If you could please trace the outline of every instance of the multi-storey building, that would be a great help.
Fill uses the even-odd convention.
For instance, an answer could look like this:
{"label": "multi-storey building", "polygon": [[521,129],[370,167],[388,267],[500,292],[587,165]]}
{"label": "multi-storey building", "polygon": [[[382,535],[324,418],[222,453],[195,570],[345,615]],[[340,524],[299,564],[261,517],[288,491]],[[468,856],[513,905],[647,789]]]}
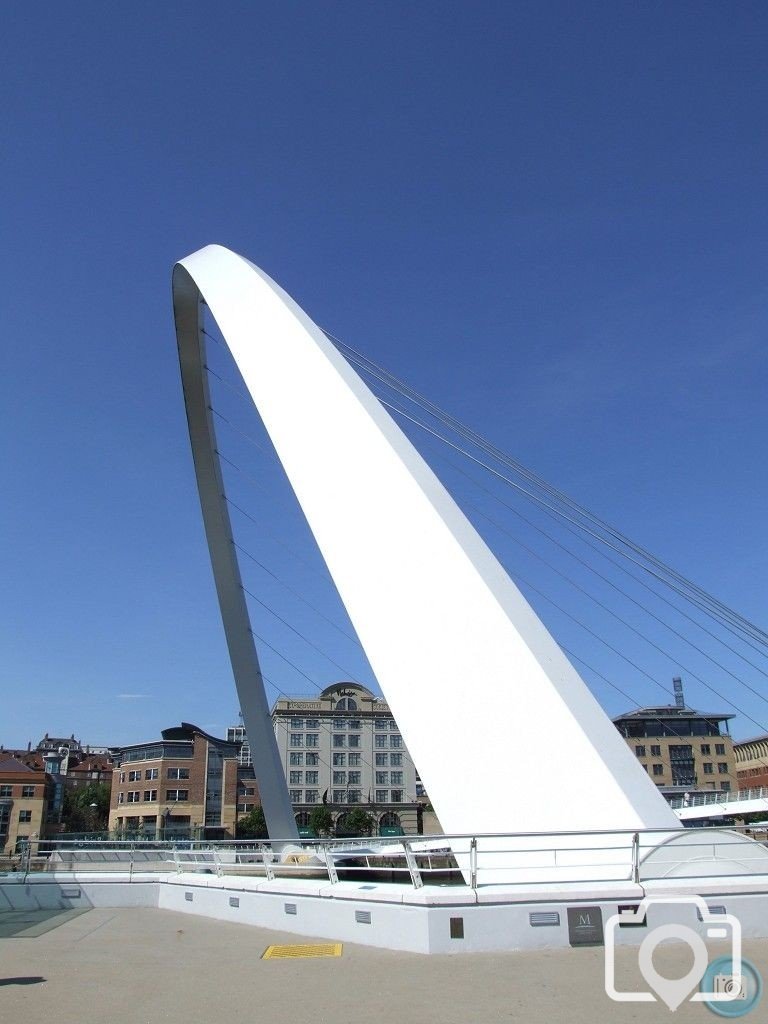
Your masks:
{"label": "multi-storey building", "polygon": [[734,747],[739,788],[744,789],[763,787],[768,787],[768,733],[763,735],[735,743]]}
{"label": "multi-storey building", "polygon": [[237,815],[259,803],[255,780],[246,772],[238,771],[238,744],[212,736],[192,724],[183,723],[178,727],[163,730],[161,739],[114,749],[111,753],[115,760],[109,822],[110,830],[154,837],[180,837],[223,838],[235,836]]}
{"label": "multi-storey building", "polygon": [[733,741],[728,732],[728,722],[734,715],[719,713],[700,713],[684,705],[641,708],[615,718],[614,723],[646,771],[665,796],[714,790],[726,791],[739,788]]}
{"label": "multi-storey building", "polygon": [[43,769],[37,770],[14,757],[0,756],[0,852],[9,855],[18,852],[24,840],[32,838],[45,838],[57,824],[55,809],[56,785],[54,777]]}
{"label": "multi-storey building", "polygon": [[300,696],[283,698],[276,702],[272,711],[273,723],[292,804],[300,827],[307,827],[314,807],[324,804],[333,812],[337,834],[344,834],[345,817],[352,808],[359,807],[373,815],[378,832],[389,833],[400,830],[410,834],[418,831],[420,804],[417,800],[417,779],[415,767],[387,703],[359,684],[340,682],[326,688],[316,699]]}

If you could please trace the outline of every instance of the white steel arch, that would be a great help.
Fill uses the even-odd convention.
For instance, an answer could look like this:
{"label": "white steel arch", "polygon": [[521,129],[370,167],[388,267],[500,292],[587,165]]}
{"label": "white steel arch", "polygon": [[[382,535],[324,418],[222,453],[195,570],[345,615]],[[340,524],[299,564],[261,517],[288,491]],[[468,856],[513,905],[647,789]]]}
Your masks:
{"label": "white steel arch", "polygon": [[248,626],[207,406],[199,318],[201,296],[210,308],[260,414],[444,828],[447,833],[555,832],[594,829],[681,828],[678,820],[585,685],[494,556],[423,459],[354,370],[296,303],[260,269],[222,246],[208,246],[179,262],[174,272],[174,304],[188,418],[207,533],[236,681],[271,834],[288,837],[296,834],[277,753],[259,753],[273,733]]}

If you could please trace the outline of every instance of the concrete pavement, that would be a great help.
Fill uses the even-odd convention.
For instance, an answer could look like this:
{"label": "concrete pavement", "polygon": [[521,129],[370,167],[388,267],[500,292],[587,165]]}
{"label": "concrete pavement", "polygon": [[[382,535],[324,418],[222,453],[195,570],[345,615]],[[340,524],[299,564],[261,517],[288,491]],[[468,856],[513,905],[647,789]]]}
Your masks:
{"label": "concrete pavement", "polygon": [[[485,1024],[489,1022],[527,1022],[563,1024],[638,1024],[714,1022],[720,1019],[701,1004],[684,1004],[673,1014],[662,1004],[618,1004],[608,999],[603,989],[603,949],[595,948],[518,953],[423,956],[345,944],[341,959],[261,960],[264,951],[271,943],[309,941],[295,936],[156,909],[92,909],[34,937],[0,938],[0,1019],[81,1024],[92,1021],[127,1024],[238,1024],[246,1022],[340,1024],[419,1021],[440,1024]],[[653,963],[663,975],[679,978],[693,962],[687,946],[661,946]],[[616,952],[620,988],[641,987],[636,949],[622,948]],[[744,953],[768,979],[768,940],[745,941]],[[767,1008],[765,1002],[744,1020],[764,1021]],[[712,956],[728,952],[724,947],[711,946]]]}

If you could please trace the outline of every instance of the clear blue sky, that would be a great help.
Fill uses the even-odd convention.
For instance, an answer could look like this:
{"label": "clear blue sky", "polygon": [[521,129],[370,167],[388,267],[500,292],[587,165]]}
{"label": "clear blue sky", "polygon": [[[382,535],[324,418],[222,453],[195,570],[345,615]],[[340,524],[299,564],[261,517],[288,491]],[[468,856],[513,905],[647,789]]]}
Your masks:
{"label": "clear blue sky", "polygon": [[[24,4],[5,11],[0,49],[3,89],[3,192],[2,565],[0,743],[19,746],[47,731],[98,743],[139,741],[184,718],[221,732],[237,708],[204,545],[178,378],[170,303],[171,264],[209,241],[221,242],[259,262],[319,320],[762,625],[768,620],[765,508],[766,393],[768,13],[763,3],[265,3]],[[751,696],[742,703],[764,722],[768,706]],[[340,677],[320,664],[308,666],[321,682]],[[627,704],[614,694],[605,704],[615,714]],[[717,704],[692,690],[691,703]],[[281,515],[267,504],[265,522]]]}

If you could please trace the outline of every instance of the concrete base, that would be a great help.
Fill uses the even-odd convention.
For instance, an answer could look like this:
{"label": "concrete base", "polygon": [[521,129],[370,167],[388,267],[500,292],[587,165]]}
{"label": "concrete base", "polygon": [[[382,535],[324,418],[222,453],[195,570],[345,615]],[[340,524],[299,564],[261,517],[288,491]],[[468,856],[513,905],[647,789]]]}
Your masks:
{"label": "concrete base", "polygon": [[[590,921],[604,924],[623,907],[634,907],[645,897],[702,897],[715,914],[731,913],[740,921],[744,937],[768,937],[768,876],[686,880],[669,879],[641,885],[631,883],[551,884],[528,888],[521,886],[485,886],[476,891],[462,886],[414,888],[399,884],[343,882],[332,885],[321,879],[278,878],[271,882],[261,878],[228,878],[191,873],[184,875],[135,874],[131,877],[101,872],[33,875],[24,883],[0,882],[0,911],[84,907],[155,907],[318,938],[327,938],[382,948],[428,954],[567,948],[578,938],[577,922],[591,908]],[[707,925],[690,905],[651,904],[645,926],[617,928],[615,938],[617,945],[639,945],[650,928],[672,921],[687,925],[705,937]]]}

